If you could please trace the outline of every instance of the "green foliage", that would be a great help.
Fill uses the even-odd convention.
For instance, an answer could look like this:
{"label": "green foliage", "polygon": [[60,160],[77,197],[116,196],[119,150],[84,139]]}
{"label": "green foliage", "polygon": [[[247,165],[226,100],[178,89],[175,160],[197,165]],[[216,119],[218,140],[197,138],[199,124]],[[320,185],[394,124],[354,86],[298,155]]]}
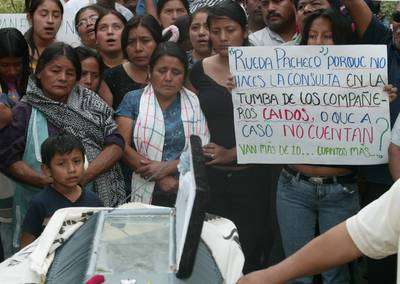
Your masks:
{"label": "green foliage", "polygon": [[381,5],[381,12],[382,18],[385,18],[390,21],[392,20],[392,14],[395,10],[395,9],[397,2],[382,2]]}
{"label": "green foliage", "polygon": [[23,0],[0,0],[0,13],[23,13],[24,9],[25,1]]}

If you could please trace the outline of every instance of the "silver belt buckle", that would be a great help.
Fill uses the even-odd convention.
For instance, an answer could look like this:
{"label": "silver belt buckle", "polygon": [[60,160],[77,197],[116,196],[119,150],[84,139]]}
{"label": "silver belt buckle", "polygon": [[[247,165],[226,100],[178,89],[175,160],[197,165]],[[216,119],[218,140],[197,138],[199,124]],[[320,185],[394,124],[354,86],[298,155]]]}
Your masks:
{"label": "silver belt buckle", "polygon": [[322,185],[324,181],[324,178],[323,177],[319,177],[315,176],[317,177],[311,177],[307,180],[310,182],[316,184]]}

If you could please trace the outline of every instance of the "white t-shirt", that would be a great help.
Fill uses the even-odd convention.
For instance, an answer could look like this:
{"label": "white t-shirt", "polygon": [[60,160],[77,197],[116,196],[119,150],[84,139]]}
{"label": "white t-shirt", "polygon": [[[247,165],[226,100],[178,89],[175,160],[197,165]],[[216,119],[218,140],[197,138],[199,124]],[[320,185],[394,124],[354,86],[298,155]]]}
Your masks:
{"label": "white t-shirt", "polygon": [[285,42],[280,35],[274,32],[267,27],[264,28],[256,32],[250,34],[249,37],[250,42],[255,46],[270,46],[281,45]]}
{"label": "white t-shirt", "polygon": [[[388,191],[379,198],[364,208],[356,215],[348,219],[346,222],[347,229],[353,241],[361,252],[371,258],[378,259],[397,253],[399,249],[400,231],[400,179]],[[397,283],[400,283],[399,267],[398,265],[397,279]]]}

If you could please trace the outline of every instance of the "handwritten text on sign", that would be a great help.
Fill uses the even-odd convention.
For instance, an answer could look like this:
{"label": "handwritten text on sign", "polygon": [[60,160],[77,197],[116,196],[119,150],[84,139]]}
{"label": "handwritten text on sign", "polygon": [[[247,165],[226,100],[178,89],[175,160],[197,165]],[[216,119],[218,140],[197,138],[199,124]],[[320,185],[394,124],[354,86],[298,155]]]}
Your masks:
{"label": "handwritten text on sign", "polygon": [[387,61],[386,46],[376,46],[359,45],[355,46],[292,46],[270,47],[235,47],[229,49],[229,60],[231,72],[234,76],[237,87],[232,93],[234,107],[235,127],[238,159],[238,163],[300,163],[323,164],[377,164],[387,162],[387,150],[390,140],[390,127],[388,95],[383,92],[383,87],[387,82]]}

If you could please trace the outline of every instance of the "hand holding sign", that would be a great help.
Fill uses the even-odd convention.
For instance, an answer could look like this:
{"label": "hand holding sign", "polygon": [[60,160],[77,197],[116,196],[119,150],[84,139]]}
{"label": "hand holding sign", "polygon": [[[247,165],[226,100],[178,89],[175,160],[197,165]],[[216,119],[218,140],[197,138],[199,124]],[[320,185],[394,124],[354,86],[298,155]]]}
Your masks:
{"label": "hand holding sign", "polygon": [[[236,86],[232,93],[235,119],[235,132],[237,144],[238,163],[289,163],[332,164],[374,164],[387,162],[387,149],[390,138],[390,132],[388,104],[388,95],[382,91],[387,83],[387,69],[386,46],[377,46],[372,47],[364,46],[287,46],[271,47],[236,47],[229,50],[230,69],[235,78]],[[388,85],[385,89],[392,101],[398,90]]]}

